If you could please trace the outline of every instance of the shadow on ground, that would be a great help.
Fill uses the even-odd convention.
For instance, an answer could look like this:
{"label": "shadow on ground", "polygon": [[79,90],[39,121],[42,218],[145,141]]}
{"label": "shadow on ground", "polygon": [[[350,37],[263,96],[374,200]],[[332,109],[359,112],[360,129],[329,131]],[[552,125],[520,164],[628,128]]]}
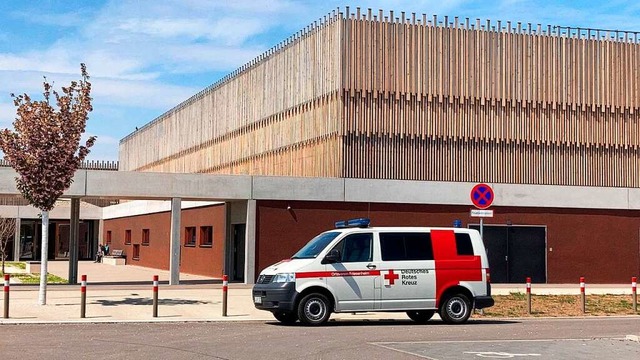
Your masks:
{"label": "shadow on ground", "polygon": [[[98,304],[104,306],[133,305],[152,305],[154,301],[150,298],[144,298],[140,297],[136,298],[129,297],[119,300],[97,300],[92,304]],[[188,305],[209,304],[213,304],[213,302],[196,300],[180,299],[158,299],[158,305],[168,306],[177,305]]]}
{"label": "shadow on ground", "polygon": [[[399,325],[408,326],[451,326],[441,321],[437,320],[430,321],[425,324],[417,323],[411,320],[379,319],[332,319],[323,326],[395,326]],[[520,321],[506,320],[469,320],[467,323],[459,325],[461,327],[485,324],[507,324],[520,323]],[[286,324],[275,321],[267,321],[266,324],[280,326],[304,326],[299,321],[294,324]]]}

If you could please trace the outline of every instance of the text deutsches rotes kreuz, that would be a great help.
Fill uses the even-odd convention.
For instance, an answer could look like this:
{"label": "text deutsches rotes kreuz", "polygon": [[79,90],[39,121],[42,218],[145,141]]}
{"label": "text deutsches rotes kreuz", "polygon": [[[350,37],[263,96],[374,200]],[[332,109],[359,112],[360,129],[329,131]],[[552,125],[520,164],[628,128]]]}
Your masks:
{"label": "text deutsches rotes kreuz", "polygon": [[428,274],[430,270],[426,269],[407,269],[403,270],[400,270],[400,276],[401,284],[407,286],[414,286],[418,285],[418,275],[421,274]]}

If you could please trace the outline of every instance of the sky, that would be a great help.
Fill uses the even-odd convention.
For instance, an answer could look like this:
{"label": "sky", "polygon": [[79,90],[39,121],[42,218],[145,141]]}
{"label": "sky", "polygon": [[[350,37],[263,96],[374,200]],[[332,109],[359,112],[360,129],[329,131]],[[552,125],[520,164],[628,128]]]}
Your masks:
{"label": "sky", "polygon": [[357,8],[411,13],[487,20],[497,20],[548,25],[635,31],[640,31],[640,1],[540,1],[518,0],[471,1],[459,0],[373,0],[369,1],[253,0],[82,0],[0,1],[0,128],[11,127],[16,114],[10,93],[29,94],[36,98],[41,94],[43,77],[59,86],[68,85],[70,81],[80,79],[80,63],[86,63],[91,79],[94,111],[90,114],[86,134],[98,136],[88,160],[117,160],[119,140],[142,126],[309,24],[339,7]]}

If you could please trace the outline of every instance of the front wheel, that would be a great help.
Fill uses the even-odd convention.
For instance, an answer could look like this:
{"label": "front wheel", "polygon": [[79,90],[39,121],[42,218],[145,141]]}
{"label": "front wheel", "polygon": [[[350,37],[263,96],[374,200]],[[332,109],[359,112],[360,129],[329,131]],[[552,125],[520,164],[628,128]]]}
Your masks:
{"label": "front wheel", "polygon": [[279,321],[284,324],[294,324],[297,320],[297,314],[294,312],[290,312],[280,311],[278,312],[274,312],[273,314],[275,318]]}
{"label": "front wheel", "polygon": [[426,323],[432,318],[436,311],[432,310],[411,310],[413,311],[408,311],[406,312],[409,318],[415,322],[420,323]]}
{"label": "front wheel", "polygon": [[317,293],[312,293],[303,297],[298,306],[298,317],[302,324],[316,326],[321,325],[327,322],[331,313],[330,306],[330,302],[325,295]]}
{"label": "front wheel", "polygon": [[455,294],[446,298],[442,304],[440,308],[440,315],[443,321],[448,324],[459,324],[463,323],[467,321],[471,314],[471,304],[469,299],[465,295],[461,294]]}

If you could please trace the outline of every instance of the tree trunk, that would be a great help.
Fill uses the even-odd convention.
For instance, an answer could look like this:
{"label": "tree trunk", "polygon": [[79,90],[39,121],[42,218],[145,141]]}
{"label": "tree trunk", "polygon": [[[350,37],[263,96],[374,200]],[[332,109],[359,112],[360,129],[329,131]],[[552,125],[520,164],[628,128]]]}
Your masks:
{"label": "tree trunk", "polygon": [[49,216],[49,211],[42,211],[42,230],[41,253],[40,282],[39,295],[39,305],[46,305],[46,294],[48,262],[48,238]]}

